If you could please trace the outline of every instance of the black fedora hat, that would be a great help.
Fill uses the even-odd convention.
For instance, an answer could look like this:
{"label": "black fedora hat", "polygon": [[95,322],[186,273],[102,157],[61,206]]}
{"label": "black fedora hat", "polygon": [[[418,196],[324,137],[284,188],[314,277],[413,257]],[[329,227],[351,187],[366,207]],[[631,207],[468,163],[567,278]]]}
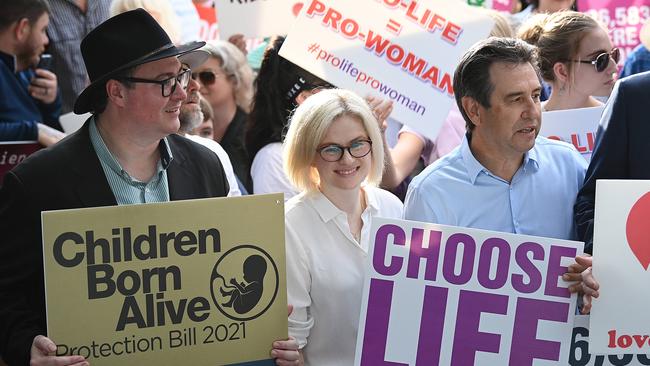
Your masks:
{"label": "black fedora hat", "polygon": [[193,67],[192,63],[201,62],[206,59],[202,53],[189,55],[189,53],[203,46],[206,42],[192,42],[178,47],[173,44],[167,34],[151,15],[142,9],[137,9],[114,16],[102,23],[94,29],[82,40],[80,48],[87,69],[91,84],[84,89],[77,99],[74,106],[74,113],[81,114],[92,111],[92,100],[98,90],[105,87],[105,82],[118,73],[126,69],[149,62],[173,56],[186,55],[184,62]]}

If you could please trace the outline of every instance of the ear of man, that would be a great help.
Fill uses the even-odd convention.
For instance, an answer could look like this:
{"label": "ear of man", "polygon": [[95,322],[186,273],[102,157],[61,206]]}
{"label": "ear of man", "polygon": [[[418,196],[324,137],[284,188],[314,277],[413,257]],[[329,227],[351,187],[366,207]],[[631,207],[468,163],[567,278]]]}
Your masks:
{"label": "ear of man", "polygon": [[126,102],[126,94],[125,92],[126,86],[120,82],[114,79],[111,79],[106,82],[106,86],[105,87],[109,102],[110,100],[114,104],[120,107],[124,107]]}
{"label": "ear of man", "polygon": [[481,105],[477,100],[473,98],[468,96],[464,96],[461,100],[462,106],[466,114],[475,126],[479,126],[481,123]]}
{"label": "ear of man", "polygon": [[19,42],[24,42],[28,39],[31,32],[32,25],[28,18],[22,18],[15,22],[13,27],[13,31],[15,39]]}

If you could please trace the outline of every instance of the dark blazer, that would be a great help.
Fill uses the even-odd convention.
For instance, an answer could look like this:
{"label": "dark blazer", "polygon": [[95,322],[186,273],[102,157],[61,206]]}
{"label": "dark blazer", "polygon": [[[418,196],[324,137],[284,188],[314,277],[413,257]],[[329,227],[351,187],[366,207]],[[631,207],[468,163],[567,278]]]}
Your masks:
{"label": "dark blazer", "polygon": [[[106,179],[98,158],[91,144],[87,122],[80,130],[50,148],[36,152],[4,177],[4,186],[0,189],[0,303],[0,354],[10,366],[29,364],[29,353],[33,339],[37,334],[46,334],[41,225],[41,211],[116,205],[116,200]],[[173,158],[167,170],[170,199],[175,200],[226,196],[229,189],[223,169],[216,155],[211,151],[180,136],[173,135],[168,137]]]}
{"label": "dark blazer", "polygon": [[596,181],[600,179],[650,179],[650,151],[649,147],[650,129],[650,122],[648,105],[650,104],[650,72],[645,72],[620,80],[614,89],[601,120],[595,148],[587,171],[584,185],[578,195],[575,206],[575,218],[579,239],[585,241],[585,252],[592,253],[593,248],[593,225]]}

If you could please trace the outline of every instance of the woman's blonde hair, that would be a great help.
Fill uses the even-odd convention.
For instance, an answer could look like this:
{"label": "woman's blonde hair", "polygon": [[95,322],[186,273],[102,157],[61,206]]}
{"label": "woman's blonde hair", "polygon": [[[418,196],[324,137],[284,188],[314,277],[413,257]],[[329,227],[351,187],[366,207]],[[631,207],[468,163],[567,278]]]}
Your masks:
{"label": "woman's blonde hair", "polygon": [[148,12],[159,24],[169,36],[173,43],[178,43],[180,40],[180,25],[177,17],[169,1],[167,0],[113,0],[110,9],[110,16],[114,16],[134,9],[142,8]]}
{"label": "woman's blonde hair", "polygon": [[220,40],[213,40],[208,42],[201,49],[205,51],[218,60],[223,71],[230,80],[234,80],[234,96],[236,104],[247,113],[250,111],[252,97],[253,95],[253,72],[248,63],[245,55],[235,46],[229,42]]}
{"label": "woman's blonde hair", "polygon": [[568,61],[576,57],[581,41],[589,32],[602,26],[590,16],[576,11],[561,11],[556,13],[535,15],[522,25],[517,36],[530,44],[537,46],[539,58],[539,66],[543,80],[550,82],[555,81],[554,65],[558,62],[565,63],[570,75],[573,69],[573,63]]}
{"label": "woman's blonde hair", "polygon": [[339,89],[327,89],[309,97],[295,110],[291,118],[289,128],[285,139],[283,156],[285,172],[292,183],[302,191],[317,191],[320,180],[317,170],[313,166],[313,162],[317,154],[316,150],[323,140],[329,128],[335,121],[344,116],[355,118],[361,121],[372,143],[371,156],[371,168],[366,180],[367,184],[378,185],[381,180],[384,167],[384,151],[382,138],[378,123],[366,101],[351,91]]}

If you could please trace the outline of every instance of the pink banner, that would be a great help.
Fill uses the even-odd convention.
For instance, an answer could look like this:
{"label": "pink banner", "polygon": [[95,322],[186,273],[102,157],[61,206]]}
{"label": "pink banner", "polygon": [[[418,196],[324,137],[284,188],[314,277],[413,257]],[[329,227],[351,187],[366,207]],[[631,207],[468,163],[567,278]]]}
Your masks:
{"label": "pink banner", "polygon": [[468,0],[468,4],[474,6],[479,6],[493,9],[499,11],[510,13],[515,5],[516,0]]}
{"label": "pink banner", "polygon": [[650,0],[578,0],[577,5],[579,10],[588,14],[595,18],[607,26],[610,32],[610,37],[615,47],[619,48],[621,52],[621,66],[627,56],[640,42],[639,36],[641,27],[650,16]]}
{"label": "pink banner", "polygon": [[28,142],[22,141],[20,142],[0,142],[0,186],[1,186],[5,174],[8,172],[30,155],[41,148],[40,143],[29,141]]}

